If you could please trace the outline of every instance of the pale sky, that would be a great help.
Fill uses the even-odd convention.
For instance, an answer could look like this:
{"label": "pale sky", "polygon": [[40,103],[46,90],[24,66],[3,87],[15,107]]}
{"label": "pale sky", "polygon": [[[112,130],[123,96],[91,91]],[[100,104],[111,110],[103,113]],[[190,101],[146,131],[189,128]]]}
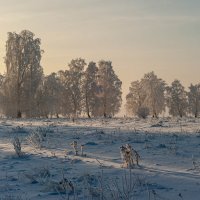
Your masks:
{"label": "pale sky", "polygon": [[5,55],[5,44],[7,37],[7,32],[15,32],[19,33],[22,30],[27,29],[35,33],[36,37],[41,38],[42,44],[42,48],[45,52],[42,58],[42,64],[45,74],[62,69],[67,69],[67,66],[71,59],[79,57],[85,58],[87,63],[92,60],[97,62],[101,59],[112,60],[114,69],[123,83],[123,87],[124,97],[127,92],[131,81],[137,80],[142,78],[143,74],[154,70],[157,75],[170,83],[176,78],[181,80],[186,87],[191,83],[196,83],[200,82],[200,0],[0,0],[0,73],[5,72],[5,67],[3,59]]}

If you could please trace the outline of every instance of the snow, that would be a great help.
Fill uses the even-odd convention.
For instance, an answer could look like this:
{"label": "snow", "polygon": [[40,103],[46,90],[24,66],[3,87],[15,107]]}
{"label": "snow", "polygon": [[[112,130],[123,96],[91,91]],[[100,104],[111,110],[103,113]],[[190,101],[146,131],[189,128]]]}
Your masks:
{"label": "snow", "polygon": [[[146,119],[148,120],[134,119],[119,118],[115,119],[79,119],[74,122],[67,119],[42,119],[20,120],[2,119],[0,122],[0,199],[17,199],[18,196],[22,199],[111,199],[163,199],[167,200],[186,199],[194,200],[199,199],[200,187],[200,119],[187,118],[181,119],[172,119],[168,118],[158,119]],[[137,150],[141,157],[140,165],[130,169],[122,168],[122,162],[120,154],[120,146],[127,144],[131,144],[133,148]],[[37,148],[30,144],[27,137],[36,132],[46,133],[41,148]],[[12,141],[15,136],[19,137],[22,142],[22,149],[24,156],[19,158],[15,154]],[[78,141],[79,155],[75,157],[71,143],[74,141]],[[64,191],[60,188],[63,180],[67,180],[65,186]],[[80,155],[80,145],[84,145],[83,156]]]}

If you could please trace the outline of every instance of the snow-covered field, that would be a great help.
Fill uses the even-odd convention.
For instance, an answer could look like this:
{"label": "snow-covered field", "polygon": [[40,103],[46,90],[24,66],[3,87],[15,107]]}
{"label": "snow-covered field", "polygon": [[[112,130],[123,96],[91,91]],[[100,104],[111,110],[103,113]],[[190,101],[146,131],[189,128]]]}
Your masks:
{"label": "snow-covered field", "polygon": [[[117,199],[140,199],[153,200],[157,199],[170,200],[196,200],[200,199],[200,119],[164,119],[152,120],[126,119],[80,119],[73,122],[66,119],[20,120],[8,120],[2,119],[0,122],[0,199],[30,199],[34,200],[43,199]],[[130,170],[121,167],[122,163],[119,147],[128,143],[139,152],[141,159],[139,165]],[[20,138],[24,155],[20,158],[16,156],[12,143],[15,136]],[[71,143],[74,141],[78,141],[79,155],[75,157]],[[84,145],[83,155],[81,155],[80,149],[80,145]],[[40,136],[39,140],[35,135]]]}

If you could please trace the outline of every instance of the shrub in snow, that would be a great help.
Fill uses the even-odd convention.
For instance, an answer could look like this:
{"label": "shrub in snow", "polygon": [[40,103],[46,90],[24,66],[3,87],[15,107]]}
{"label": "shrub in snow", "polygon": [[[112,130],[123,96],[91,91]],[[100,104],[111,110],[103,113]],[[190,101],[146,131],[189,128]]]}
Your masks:
{"label": "shrub in snow", "polygon": [[120,148],[120,152],[123,163],[124,162],[122,166],[123,167],[127,167],[127,162],[126,157],[127,159],[126,152],[126,147],[123,146],[123,144]]}
{"label": "shrub in snow", "polygon": [[123,163],[122,167],[131,168],[133,168],[135,164],[138,165],[139,165],[139,161],[140,157],[139,153],[135,150],[134,150],[130,144],[126,144],[125,146],[121,146],[120,149],[121,156],[124,163]]}
{"label": "shrub in snow", "polygon": [[69,190],[74,191],[74,188],[73,183],[66,178],[62,177],[64,178],[59,182],[59,184],[61,191],[64,191]]}
{"label": "shrub in snow", "polygon": [[77,141],[73,141],[71,144],[72,148],[73,147],[75,155],[78,155],[78,146]]}
{"label": "shrub in snow", "polygon": [[83,153],[83,151],[85,147],[85,145],[81,145],[81,156],[85,156],[87,155]]}
{"label": "shrub in snow", "polygon": [[29,180],[32,184],[35,183],[39,183],[43,185],[48,183],[51,177],[51,174],[48,168],[46,167],[43,167],[39,168],[35,168],[33,172],[25,173],[24,172],[24,177]]}
{"label": "shrub in snow", "polygon": [[134,149],[134,153],[136,164],[137,165],[139,165],[140,156],[138,152],[135,150]]}
{"label": "shrub in snow", "polygon": [[66,178],[63,177],[62,180],[58,181],[54,181],[52,180],[46,183],[46,188],[42,191],[45,192],[55,192],[59,194],[64,200],[66,196],[64,195],[74,193],[74,187],[73,183]]}
{"label": "shrub in snow", "polygon": [[39,183],[44,184],[49,181],[49,179],[51,176],[51,174],[48,168],[46,167],[41,167],[43,168],[36,169],[37,175],[36,173],[36,178]]}
{"label": "shrub in snow", "polygon": [[17,156],[19,157],[23,156],[23,154],[21,150],[21,142],[18,137],[15,137],[13,140],[12,145],[13,143],[14,149],[15,151]]}
{"label": "shrub in snow", "polygon": [[50,128],[51,124],[50,126],[46,128],[47,127],[39,127],[35,130],[43,136],[44,139],[47,135],[47,133],[54,133],[54,131]]}
{"label": "shrub in snow", "polygon": [[141,118],[145,119],[149,114],[149,108],[145,107],[140,107],[139,109],[138,107],[137,114],[139,118]]}
{"label": "shrub in snow", "polygon": [[42,140],[39,134],[35,132],[31,133],[27,138],[28,141],[33,147],[41,149],[42,147]]}
{"label": "shrub in snow", "polygon": [[[73,147],[74,153],[77,157],[78,154],[78,145],[77,141],[73,141],[70,145]],[[80,145],[80,147],[81,155],[79,156],[86,156],[86,154],[84,154],[85,145],[84,144]]]}
{"label": "shrub in snow", "polygon": [[37,130],[31,133],[27,138],[27,140],[33,147],[41,149],[43,147],[43,143],[46,139],[46,133],[45,131],[41,131],[39,130],[41,129]]}
{"label": "shrub in snow", "polygon": [[[146,180],[142,177],[138,176],[138,175],[133,173],[131,169],[130,169],[128,173],[125,170],[125,173],[117,178],[119,179],[114,181],[109,181],[109,183],[107,191],[107,198],[105,199],[120,200],[130,200],[141,199],[137,197],[139,193],[144,193],[149,192],[147,186],[148,188]],[[150,200],[150,195],[148,199]],[[156,199],[158,198],[153,198]]]}
{"label": "shrub in snow", "polygon": [[193,170],[195,170],[200,171],[200,162],[195,159],[193,155],[192,154],[192,158]]}

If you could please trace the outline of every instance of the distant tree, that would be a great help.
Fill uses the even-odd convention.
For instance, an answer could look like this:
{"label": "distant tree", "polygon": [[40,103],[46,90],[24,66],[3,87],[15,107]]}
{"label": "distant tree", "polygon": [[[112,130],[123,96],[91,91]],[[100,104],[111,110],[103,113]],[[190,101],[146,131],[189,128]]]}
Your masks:
{"label": "distant tree", "polygon": [[49,101],[47,93],[45,90],[44,83],[44,81],[43,81],[38,88],[36,92],[35,104],[36,104],[35,110],[36,116],[34,117],[44,117],[48,118],[49,114],[50,110],[49,112],[49,106],[48,101]]}
{"label": "distant tree", "polygon": [[48,108],[48,114],[52,115],[50,116],[57,115],[55,116],[59,117],[59,113],[61,113],[61,96],[62,90],[63,88],[59,79],[59,78],[56,73],[51,73],[51,74],[45,77],[44,83],[43,88],[44,86],[44,94],[47,98],[46,105]]}
{"label": "distant tree", "polygon": [[85,101],[85,105],[86,111],[88,117],[91,118],[91,114],[94,116],[96,112],[96,108],[98,109],[97,107],[99,99],[98,98],[96,94],[97,85],[96,81],[96,77],[97,75],[98,69],[96,65],[96,63],[92,62],[91,61],[88,65],[87,69],[85,70],[84,77],[83,93]]}
{"label": "distant tree", "polygon": [[32,117],[37,116],[37,114],[35,108],[36,106],[35,101],[37,90],[42,81],[44,75],[43,74],[43,70],[41,66],[36,64],[37,65],[32,64],[34,65],[30,66],[30,70],[28,71],[27,72],[25,78],[24,76],[24,81],[22,93],[22,101],[21,99],[22,105],[23,105],[22,110],[26,117]]}
{"label": "distant tree", "polygon": [[145,96],[143,103],[143,106],[149,108],[150,112],[151,113],[153,117],[158,117],[158,114],[162,113],[165,109],[165,94],[164,96],[165,90],[165,82],[161,79],[157,77],[154,73],[155,72],[152,72],[145,74],[143,78],[141,80],[141,91]]}
{"label": "distant tree", "polygon": [[200,84],[195,85],[191,84],[189,88],[189,92],[187,93],[188,99],[189,112],[193,114],[196,117],[194,118],[198,117],[200,110]]}
{"label": "distant tree", "polygon": [[83,84],[84,72],[84,68],[86,65],[85,60],[81,58],[77,58],[79,59],[74,59],[70,62],[69,66],[69,70],[66,70],[63,75],[64,75],[64,83],[67,93],[69,96],[71,102],[73,113],[73,118],[78,116],[81,113],[83,105]]}
{"label": "distant tree", "polygon": [[134,81],[131,84],[130,88],[129,86],[129,92],[126,97],[126,105],[125,105],[127,113],[131,115],[136,115],[138,113],[138,109],[141,108],[144,102],[145,95],[142,91],[141,89],[142,89],[140,81]]}
{"label": "distant tree", "polygon": [[183,86],[180,82],[179,80],[174,80],[171,85],[172,86],[167,87],[167,103],[169,110],[169,114],[171,114],[173,116],[178,116],[183,117],[185,114],[186,116],[188,104],[187,99],[187,94]]}
{"label": "distant tree", "polygon": [[40,39],[36,38],[35,40],[33,33],[27,30],[23,30],[20,34],[8,32],[8,39],[6,43],[6,54],[5,61],[7,69],[5,84],[5,94],[7,106],[5,108],[5,114],[20,118],[22,115],[23,110],[27,116],[31,116],[31,113],[34,109],[34,96],[42,78],[43,72],[42,68],[40,64],[42,51],[40,48]]}
{"label": "distant tree", "polygon": [[101,107],[99,110],[99,115],[103,115],[104,117],[113,116],[117,113],[118,113],[121,106],[122,99],[121,96],[122,95],[121,88],[122,83],[118,77],[115,73],[112,66],[112,62],[111,61],[107,61],[101,60],[98,64],[98,68],[97,83],[99,88],[97,93],[98,93],[99,98],[101,101]]}
{"label": "distant tree", "polygon": [[74,115],[74,108],[73,110],[74,105],[72,101],[71,95],[71,91],[70,84],[68,79],[68,75],[69,73],[67,69],[66,71],[60,70],[57,74],[59,78],[60,83],[62,88],[60,92],[60,98],[59,100],[61,108],[61,114],[70,118],[70,116]]}

